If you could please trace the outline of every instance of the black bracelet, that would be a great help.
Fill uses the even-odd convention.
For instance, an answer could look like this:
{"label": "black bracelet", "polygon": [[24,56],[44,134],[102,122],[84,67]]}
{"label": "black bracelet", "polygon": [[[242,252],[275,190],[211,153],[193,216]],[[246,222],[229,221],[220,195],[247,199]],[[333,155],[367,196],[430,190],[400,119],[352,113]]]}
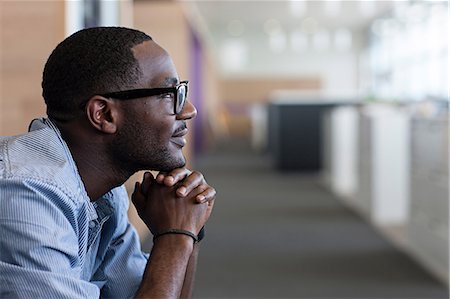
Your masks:
{"label": "black bracelet", "polygon": [[159,237],[168,234],[179,234],[188,236],[192,238],[194,242],[195,243],[199,242],[199,237],[189,231],[180,229],[167,229],[153,236],[153,243]]}

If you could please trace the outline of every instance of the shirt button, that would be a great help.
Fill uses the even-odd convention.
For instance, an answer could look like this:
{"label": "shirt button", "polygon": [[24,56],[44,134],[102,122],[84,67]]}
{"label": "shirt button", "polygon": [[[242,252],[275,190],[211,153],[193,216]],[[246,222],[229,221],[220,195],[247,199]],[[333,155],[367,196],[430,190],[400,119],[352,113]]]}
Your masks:
{"label": "shirt button", "polygon": [[89,226],[90,228],[94,228],[95,227],[95,223],[92,219],[90,222],[89,220]]}

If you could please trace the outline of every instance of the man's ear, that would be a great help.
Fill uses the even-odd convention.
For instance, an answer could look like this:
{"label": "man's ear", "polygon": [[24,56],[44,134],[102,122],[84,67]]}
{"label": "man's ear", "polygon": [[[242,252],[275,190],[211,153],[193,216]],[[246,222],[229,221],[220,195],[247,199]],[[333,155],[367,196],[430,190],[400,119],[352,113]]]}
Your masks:
{"label": "man's ear", "polygon": [[116,103],[111,99],[96,95],[89,99],[86,105],[86,111],[87,117],[92,126],[98,130],[107,134],[113,134],[116,132],[117,128],[118,112]]}

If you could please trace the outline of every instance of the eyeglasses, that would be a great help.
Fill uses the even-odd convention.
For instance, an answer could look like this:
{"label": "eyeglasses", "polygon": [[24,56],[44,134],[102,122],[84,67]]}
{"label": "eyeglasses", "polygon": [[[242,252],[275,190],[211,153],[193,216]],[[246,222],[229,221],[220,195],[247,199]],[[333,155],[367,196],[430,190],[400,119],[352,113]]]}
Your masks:
{"label": "eyeglasses", "polygon": [[100,96],[122,100],[128,100],[158,95],[169,93],[173,93],[174,97],[174,114],[179,114],[183,109],[186,101],[188,89],[188,81],[181,81],[180,83],[173,87],[154,88],[148,89],[137,89],[114,92],[104,94],[100,94]]}

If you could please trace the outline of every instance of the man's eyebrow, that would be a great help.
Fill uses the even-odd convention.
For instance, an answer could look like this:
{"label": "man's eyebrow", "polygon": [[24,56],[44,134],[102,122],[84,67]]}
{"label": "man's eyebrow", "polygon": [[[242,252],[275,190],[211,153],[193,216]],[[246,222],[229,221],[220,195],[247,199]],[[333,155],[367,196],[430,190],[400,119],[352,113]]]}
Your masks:
{"label": "man's eyebrow", "polygon": [[163,86],[171,87],[176,85],[177,83],[178,85],[179,79],[175,77],[168,77],[162,82]]}

